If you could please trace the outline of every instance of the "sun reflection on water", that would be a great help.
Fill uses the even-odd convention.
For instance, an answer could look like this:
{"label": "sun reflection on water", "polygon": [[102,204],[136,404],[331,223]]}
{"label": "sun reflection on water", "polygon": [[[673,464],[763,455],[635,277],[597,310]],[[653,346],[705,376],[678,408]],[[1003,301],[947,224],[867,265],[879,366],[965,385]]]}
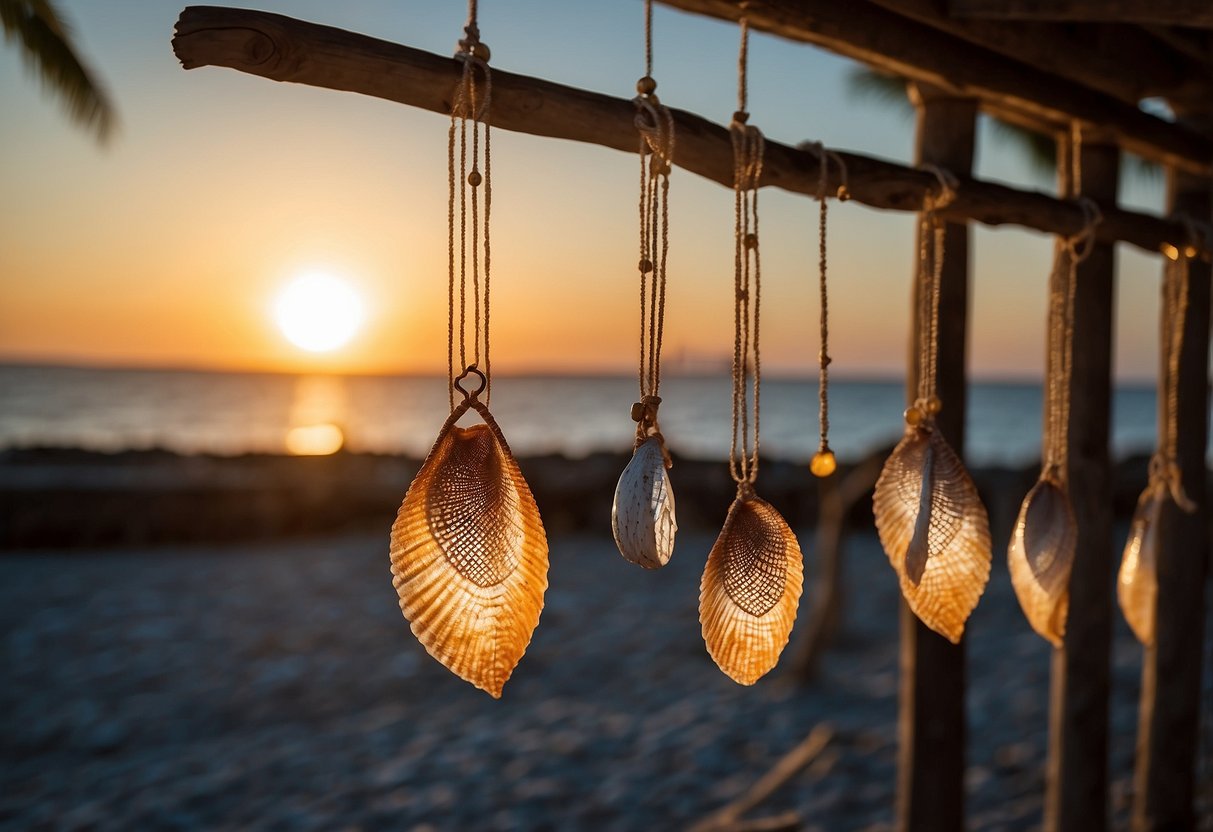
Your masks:
{"label": "sun reflection on water", "polygon": [[289,420],[289,426],[284,439],[286,451],[293,455],[329,455],[340,451],[346,442],[342,427],[347,413],[347,396],[344,378],[329,376],[304,376],[296,380]]}

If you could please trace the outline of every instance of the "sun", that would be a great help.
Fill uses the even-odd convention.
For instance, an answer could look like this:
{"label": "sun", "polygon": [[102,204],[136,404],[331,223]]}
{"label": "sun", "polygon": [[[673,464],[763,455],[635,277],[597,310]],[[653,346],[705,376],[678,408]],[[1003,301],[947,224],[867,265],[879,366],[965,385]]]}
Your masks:
{"label": "sun", "polygon": [[345,345],[358,331],[364,321],[364,307],[361,297],[347,282],[325,274],[313,273],[297,277],[280,292],[273,305],[273,316],[283,335],[294,345],[312,352],[327,352]]}

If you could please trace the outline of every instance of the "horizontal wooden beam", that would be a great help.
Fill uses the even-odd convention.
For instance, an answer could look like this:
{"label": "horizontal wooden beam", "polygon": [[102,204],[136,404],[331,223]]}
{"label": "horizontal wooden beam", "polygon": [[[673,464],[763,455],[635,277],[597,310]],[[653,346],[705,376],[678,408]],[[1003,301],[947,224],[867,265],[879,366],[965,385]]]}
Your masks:
{"label": "horizontal wooden beam", "polygon": [[945,13],[939,0],[871,0],[875,5],[996,53],[1103,92],[1133,105],[1148,97],[1209,101],[1213,96],[1213,51],[1198,61],[1174,49],[1139,27],[1124,25],[1095,25],[1079,27],[1042,21],[1013,22],[978,19],[959,19]]}
{"label": "horizontal wooden beam", "polygon": [[[186,8],[180,16],[172,46],[183,67],[222,66],[272,79],[364,94],[446,114],[462,71],[456,60],[342,30],[259,11],[202,6]],[[494,69],[491,124],[496,128],[605,146],[636,153],[635,106],[629,101]],[[1077,205],[1040,193],[960,176],[955,200],[940,214],[953,221],[974,220],[991,226],[1016,225],[1052,234],[1073,235],[1083,229],[1084,215]],[[916,212],[938,184],[933,174],[865,155],[839,152],[847,168],[849,189],[855,200],[877,208]],[[733,179],[732,146],[727,128],[675,109],[678,166],[731,188]],[[1187,238],[1183,224],[1105,204],[1098,239],[1127,242],[1154,253],[1165,243],[1183,245]],[[807,195],[817,194],[819,163],[813,152],[768,140],[761,184]],[[831,166],[831,192],[841,184],[836,170]]]}
{"label": "horizontal wooden beam", "polygon": [[1206,0],[949,0],[949,13],[958,17],[975,17],[1004,20],[1044,20],[1084,22],[1105,21],[1165,24],[1209,28],[1213,28],[1213,6]]}
{"label": "horizontal wooden beam", "polygon": [[1121,147],[1143,157],[1198,174],[1209,173],[1213,164],[1213,140],[1181,125],[1168,122],[1106,94],[1013,59],[995,53],[927,25],[890,12],[865,0],[712,0],[661,0],[665,5],[726,20],[740,19],[743,5],[751,27],[797,41],[811,43],[906,78],[979,100],[985,110],[1019,124],[1027,122],[1059,129],[1075,121],[1096,134],[1111,136]]}

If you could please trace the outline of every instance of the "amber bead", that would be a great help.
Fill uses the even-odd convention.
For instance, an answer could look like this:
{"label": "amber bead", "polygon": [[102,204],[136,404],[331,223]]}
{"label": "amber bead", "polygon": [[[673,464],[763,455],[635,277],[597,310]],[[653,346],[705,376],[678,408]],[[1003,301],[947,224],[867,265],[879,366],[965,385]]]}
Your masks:
{"label": "amber bead", "polygon": [[925,415],[921,409],[916,406],[911,406],[904,411],[904,418],[907,424],[911,426],[918,426],[924,421]]}
{"label": "amber bead", "polygon": [[816,476],[820,478],[824,478],[829,476],[835,472],[837,465],[835,454],[829,448],[816,453],[813,457],[810,463],[810,471]]}
{"label": "amber bead", "polygon": [[931,396],[926,403],[926,409],[928,413],[934,415],[939,413],[942,409],[942,401],[936,396]]}

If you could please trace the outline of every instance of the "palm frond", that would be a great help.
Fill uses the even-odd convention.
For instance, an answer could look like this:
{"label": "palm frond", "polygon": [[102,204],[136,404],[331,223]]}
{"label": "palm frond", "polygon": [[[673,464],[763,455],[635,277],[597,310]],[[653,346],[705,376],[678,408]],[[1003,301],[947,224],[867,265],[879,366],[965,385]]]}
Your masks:
{"label": "palm frond", "polygon": [[116,113],[106,91],[78,56],[72,43],[71,34],[51,0],[0,0],[0,21],[7,42],[16,42],[21,48],[26,66],[41,79],[44,88],[60,99],[70,117],[76,124],[92,133],[101,144],[111,136],[116,124]]}

